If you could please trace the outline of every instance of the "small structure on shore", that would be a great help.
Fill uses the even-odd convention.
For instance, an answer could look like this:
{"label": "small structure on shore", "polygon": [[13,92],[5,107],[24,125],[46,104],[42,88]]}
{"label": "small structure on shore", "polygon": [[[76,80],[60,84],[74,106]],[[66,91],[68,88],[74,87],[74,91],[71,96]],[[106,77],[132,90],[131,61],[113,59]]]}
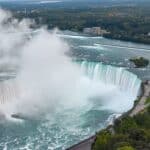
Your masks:
{"label": "small structure on shore", "polygon": [[102,27],[92,27],[90,28],[85,28],[83,29],[83,33],[97,36],[104,36],[102,35],[107,34],[110,33],[105,30],[100,28]]}

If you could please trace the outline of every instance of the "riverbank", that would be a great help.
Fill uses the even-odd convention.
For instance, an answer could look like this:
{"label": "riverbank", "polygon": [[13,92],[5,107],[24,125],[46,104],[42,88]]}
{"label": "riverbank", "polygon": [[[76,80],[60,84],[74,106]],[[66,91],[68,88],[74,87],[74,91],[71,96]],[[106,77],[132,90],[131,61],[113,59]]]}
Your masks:
{"label": "riverbank", "polygon": [[[150,98],[150,81],[146,81],[141,84],[141,94],[138,99],[140,100],[136,101],[135,100],[135,104],[131,110],[130,110],[126,113],[125,113],[120,117],[114,121],[115,123],[113,124],[116,124],[116,122],[120,122],[123,119],[127,117],[131,117],[132,118],[138,114],[143,111],[150,105],[149,102],[147,105],[146,101],[149,96]],[[97,134],[81,142],[80,143],[73,146],[67,149],[68,150],[91,150],[92,148],[92,144],[93,146],[95,142],[96,143],[98,138],[100,137],[101,132],[102,132],[103,132],[102,130],[97,137]],[[109,134],[115,135],[115,125],[110,125],[110,126],[103,130],[105,130],[106,131],[111,133]]]}
{"label": "riverbank", "polygon": [[142,111],[147,107],[148,107],[149,104],[146,104],[146,101],[149,96],[150,98],[150,81],[145,81],[147,82],[143,83],[143,88],[142,86],[143,90],[143,94],[140,99],[137,103],[134,108],[129,114],[130,117],[132,117],[136,115],[140,112]]}
{"label": "riverbank", "polygon": [[114,33],[112,34],[107,34],[103,36],[108,39],[123,41],[126,42],[131,42],[139,44],[139,43],[142,44],[150,45],[150,42],[149,37],[143,37],[143,40],[142,37],[141,38],[139,34],[138,37],[134,37],[130,36],[128,37],[124,37],[124,35],[120,35],[118,32],[118,35]]}

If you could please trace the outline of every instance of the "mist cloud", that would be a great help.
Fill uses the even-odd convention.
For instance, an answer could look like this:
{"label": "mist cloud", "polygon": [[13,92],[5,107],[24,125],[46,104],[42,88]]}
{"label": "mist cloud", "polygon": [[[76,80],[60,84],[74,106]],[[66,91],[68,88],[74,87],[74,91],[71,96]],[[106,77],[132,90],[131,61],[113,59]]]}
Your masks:
{"label": "mist cloud", "polygon": [[[16,97],[12,97],[8,104],[6,101],[5,107],[2,108],[10,114],[21,113],[28,115],[33,115],[33,116],[49,112],[53,112],[55,109],[68,106],[69,104],[74,106],[78,98],[79,94],[77,91],[77,83],[80,78],[80,70],[65,54],[69,49],[68,44],[58,37],[55,30],[50,33],[46,28],[42,28],[37,32],[33,34],[33,30],[29,27],[33,22],[26,20],[19,21],[13,18],[10,12],[7,12],[3,10],[0,10],[0,39],[1,43],[0,47],[1,59],[1,65],[6,65],[13,68],[17,68],[17,74],[15,78],[12,82],[17,83],[17,87],[13,87],[19,89],[19,92]],[[9,85],[9,81],[7,84]]]}
{"label": "mist cloud", "polygon": [[[133,103],[132,99],[136,97],[130,94],[132,93],[123,93],[117,86],[110,83],[106,84],[99,80],[95,80],[85,75],[84,68],[80,67],[72,62],[71,58],[65,55],[70,49],[69,45],[57,35],[57,30],[48,31],[45,26],[37,30],[33,30],[30,26],[34,24],[34,21],[28,19],[20,21],[12,17],[11,13],[0,9],[0,71],[9,74],[14,71],[16,75],[9,80],[1,82],[0,87],[0,102],[4,104],[0,106],[0,111],[10,118],[12,114],[18,114],[25,117],[34,119],[36,118],[40,119],[49,116],[50,118],[54,114],[68,109],[72,111],[76,109],[84,110],[85,112],[94,108],[95,106],[95,100],[98,106],[105,105],[105,109],[111,109],[117,111],[123,111],[130,107]],[[5,71],[9,69],[9,73]],[[124,105],[121,105],[123,101]]]}

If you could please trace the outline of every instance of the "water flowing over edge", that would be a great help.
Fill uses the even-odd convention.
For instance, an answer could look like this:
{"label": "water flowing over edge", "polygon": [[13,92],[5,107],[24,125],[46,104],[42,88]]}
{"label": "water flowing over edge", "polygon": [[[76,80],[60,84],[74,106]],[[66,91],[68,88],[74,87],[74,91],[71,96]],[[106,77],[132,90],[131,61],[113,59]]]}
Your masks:
{"label": "water flowing over edge", "polygon": [[[123,91],[131,93],[136,97],[139,93],[140,85],[141,85],[141,81],[138,77],[138,76],[132,73],[125,69],[120,67],[116,67],[109,65],[105,65],[100,62],[94,62],[82,61],[78,61],[74,63],[76,63],[80,65],[81,72],[86,76],[92,80],[96,82],[98,82],[100,81],[105,84],[109,84],[117,86],[121,91]],[[15,82],[15,80],[7,80],[9,81],[4,81],[0,83],[0,94],[1,92],[0,99],[0,103],[4,104],[3,103],[12,97],[14,97],[19,94],[16,92],[19,92],[18,87]]]}
{"label": "water flowing over edge", "polygon": [[117,86],[121,91],[125,91],[134,94],[136,97],[139,93],[140,85],[141,85],[141,81],[138,77],[138,76],[132,73],[125,69],[120,67],[116,67],[109,65],[105,65],[100,62],[95,62],[81,61],[76,62],[81,66],[81,70],[84,74],[86,76],[95,81],[100,81],[106,84],[111,84]]}

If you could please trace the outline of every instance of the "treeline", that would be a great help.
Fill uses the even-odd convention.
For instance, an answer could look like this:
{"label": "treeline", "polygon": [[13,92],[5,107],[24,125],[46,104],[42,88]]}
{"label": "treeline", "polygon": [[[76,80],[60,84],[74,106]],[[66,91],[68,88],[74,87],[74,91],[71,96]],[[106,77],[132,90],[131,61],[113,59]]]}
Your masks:
{"label": "treeline", "polygon": [[111,132],[109,131],[111,130],[106,129],[97,134],[97,137],[95,142],[93,145],[93,150],[150,150],[150,105],[149,107],[139,114],[132,118],[127,116],[121,119],[116,120],[114,124],[113,130],[115,131]]}
{"label": "treeline", "polygon": [[60,10],[52,9],[36,9],[28,11],[21,11],[13,14],[18,18],[28,17],[34,19],[38,25],[44,24],[47,25],[49,29],[56,27],[57,27],[63,30],[69,30],[82,32],[84,27],[90,27],[99,26],[111,33],[104,35],[104,36],[108,38],[120,39],[121,40],[131,41],[145,43],[150,44],[150,32],[150,11],[149,7],[133,7],[129,6],[131,7],[116,7],[100,8],[78,9],[58,9]]}

